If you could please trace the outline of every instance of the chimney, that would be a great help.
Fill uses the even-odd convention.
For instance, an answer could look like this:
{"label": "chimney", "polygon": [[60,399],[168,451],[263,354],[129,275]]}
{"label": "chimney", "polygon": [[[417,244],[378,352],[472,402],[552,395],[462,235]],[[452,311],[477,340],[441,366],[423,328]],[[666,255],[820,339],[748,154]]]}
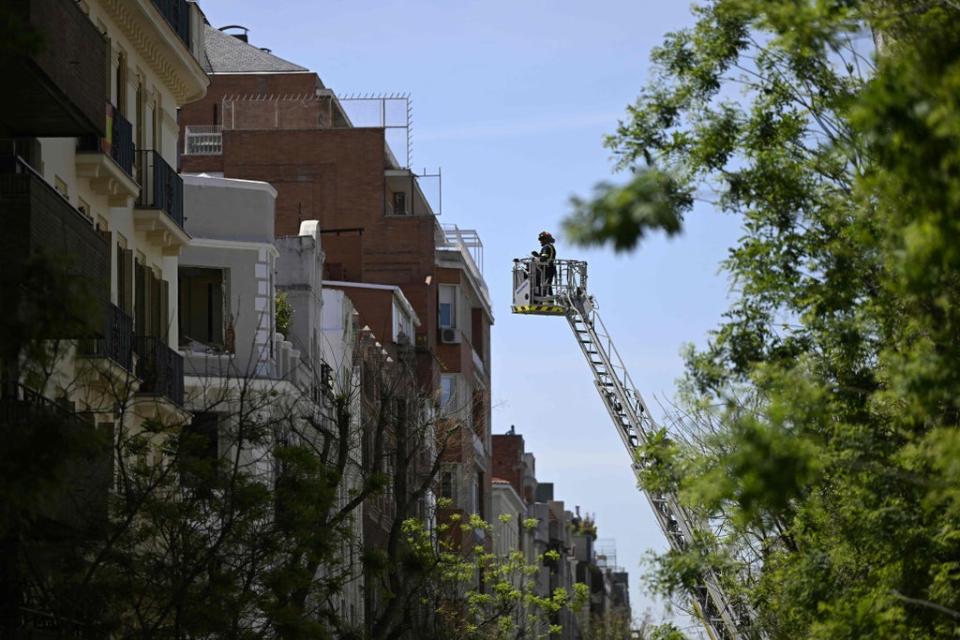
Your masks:
{"label": "chimney", "polygon": [[[227,25],[219,28],[220,31],[226,33],[245,43],[248,43],[248,35],[249,29],[241,25]],[[238,30],[236,33],[227,33],[228,28]]]}

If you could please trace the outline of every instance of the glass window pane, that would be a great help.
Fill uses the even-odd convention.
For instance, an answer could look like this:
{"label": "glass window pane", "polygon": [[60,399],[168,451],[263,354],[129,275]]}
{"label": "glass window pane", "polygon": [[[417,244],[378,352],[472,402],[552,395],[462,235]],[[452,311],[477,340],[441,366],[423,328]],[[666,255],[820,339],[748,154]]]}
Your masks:
{"label": "glass window pane", "polygon": [[452,305],[441,303],[439,309],[439,325],[444,328],[452,327]]}

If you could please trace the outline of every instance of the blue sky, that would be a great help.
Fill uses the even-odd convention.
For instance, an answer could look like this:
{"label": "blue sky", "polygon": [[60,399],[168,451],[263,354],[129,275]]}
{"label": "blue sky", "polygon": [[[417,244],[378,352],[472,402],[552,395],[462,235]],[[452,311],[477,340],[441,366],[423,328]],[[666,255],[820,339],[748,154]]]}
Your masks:
{"label": "blue sky", "polygon": [[[648,55],[666,33],[693,23],[687,2],[641,1],[496,0],[451,2],[338,0],[316,1],[200,0],[212,25],[241,24],[250,28],[250,42],[318,72],[325,84],[337,92],[410,92],[414,107],[413,166],[443,169],[443,222],[478,230],[485,245],[485,272],[497,316],[493,332],[494,433],[503,433],[514,423],[536,456],[539,480],[555,482],[556,497],[596,515],[601,538],[616,538],[619,563],[630,571],[634,611],[655,605],[640,590],[641,559],[646,550],[666,547],[630,471],[627,456],[606,414],[570,330],[562,319],[510,315],[510,259],[530,253],[542,228],[558,233],[571,194],[587,195],[597,181],[614,179],[609,151],[601,145],[649,76]],[[740,233],[738,221],[703,207],[688,218],[684,234],[676,239],[652,238],[630,256],[614,256],[610,250],[581,251],[558,240],[559,257],[588,259],[593,294],[636,383],[656,413],[659,400],[669,399],[683,366],[679,353],[683,343],[703,344],[728,304],[729,282],[718,266]]]}

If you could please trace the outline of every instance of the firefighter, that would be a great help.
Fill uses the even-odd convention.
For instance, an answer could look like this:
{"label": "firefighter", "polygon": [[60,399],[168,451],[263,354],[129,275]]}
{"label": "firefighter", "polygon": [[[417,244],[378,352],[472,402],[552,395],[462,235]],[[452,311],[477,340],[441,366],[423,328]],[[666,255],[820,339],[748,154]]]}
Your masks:
{"label": "firefighter", "polygon": [[537,266],[536,272],[536,277],[534,283],[535,295],[540,296],[553,296],[553,289],[552,284],[556,274],[556,250],[554,246],[555,241],[552,235],[547,231],[542,231],[538,237],[541,247],[540,251],[532,251],[531,255],[535,257]]}

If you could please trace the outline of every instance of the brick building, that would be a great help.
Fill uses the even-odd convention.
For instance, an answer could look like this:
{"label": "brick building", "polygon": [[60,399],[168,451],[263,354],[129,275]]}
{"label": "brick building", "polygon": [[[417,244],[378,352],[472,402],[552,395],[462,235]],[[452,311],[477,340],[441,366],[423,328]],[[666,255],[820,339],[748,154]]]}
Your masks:
{"label": "brick building", "polygon": [[[567,609],[558,613],[551,621],[564,627],[560,637],[566,640],[578,640],[594,624],[606,625],[613,614],[623,615],[628,621],[631,615],[627,590],[628,574],[616,564],[615,549],[611,540],[606,541],[601,551],[597,550],[597,526],[592,516],[581,515],[579,505],[572,512],[567,510],[563,501],[555,499],[553,483],[537,481],[534,454],[526,451],[523,437],[512,428],[506,434],[492,435],[492,472],[496,478],[494,492],[506,493],[504,485],[509,485],[509,493],[519,497],[523,503],[523,517],[537,519],[536,528],[522,530],[517,540],[520,550],[524,551],[527,564],[539,564],[539,572],[535,575],[537,593],[545,597],[559,587],[571,592],[575,583],[585,584],[590,592],[589,608],[575,614]],[[512,532],[507,532],[505,541],[494,540],[494,550],[513,544]],[[556,551],[559,555],[554,561],[543,557],[547,551]],[[499,508],[507,501],[496,500],[493,507]],[[494,521],[501,514],[511,511],[493,513]]]}
{"label": "brick building", "polygon": [[[414,173],[397,159],[387,142],[386,127],[355,127],[342,104],[316,73],[249,44],[246,32],[231,35],[205,24],[203,65],[211,81],[204,98],[181,109],[182,171],[269,182],[277,191],[275,237],[296,236],[303,221],[318,220],[324,255],[324,285],[355,296],[360,325],[371,327],[384,343],[400,343],[400,332],[411,341],[421,393],[432,396],[445,423],[462,426],[446,444],[439,488],[459,512],[490,517],[490,328],[494,321],[489,295],[482,273],[482,244],[475,232],[440,224]],[[399,317],[416,317],[419,321],[402,328],[394,326]],[[405,304],[411,313],[396,313]],[[294,345],[305,353],[310,345]]]}

